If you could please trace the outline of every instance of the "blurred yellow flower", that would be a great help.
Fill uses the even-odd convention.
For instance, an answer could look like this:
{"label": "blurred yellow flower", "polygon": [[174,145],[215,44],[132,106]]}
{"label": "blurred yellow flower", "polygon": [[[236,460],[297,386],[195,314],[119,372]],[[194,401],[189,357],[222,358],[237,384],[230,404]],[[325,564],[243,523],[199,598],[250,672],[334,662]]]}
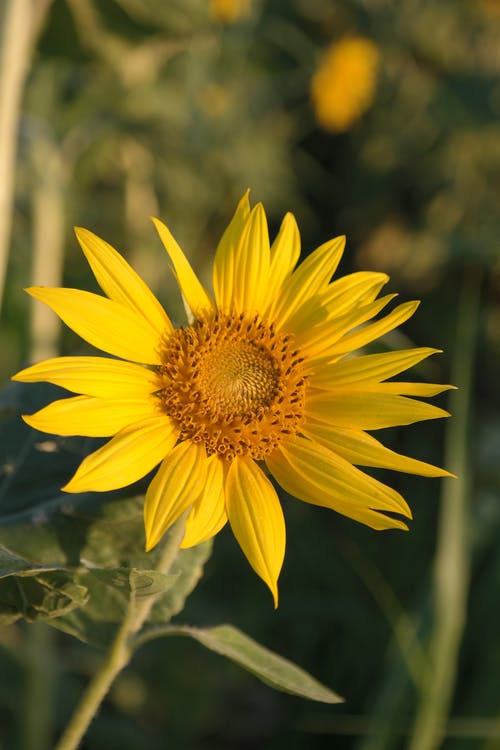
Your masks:
{"label": "blurred yellow flower", "polygon": [[249,16],[251,11],[251,4],[252,0],[210,0],[210,14],[212,18],[219,22],[228,24],[237,22]]}
{"label": "blurred yellow flower", "polygon": [[348,131],[370,106],[373,100],[376,86],[379,60],[379,53],[375,44],[366,38],[358,37],[347,37],[329,46],[311,80],[311,96],[313,107],[317,121],[324,129],[334,132]]}
{"label": "blurred yellow flower", "polygon": [[270,246],[265,211],[260,203],[252,209],[245,194],[217,248],[213,268],[213,295],[204,289],[168,228],[159,219],[155,221],[193,322],[176,329],[155,296],[116,250],[86,229],[76,229],[79,242],[105,296],[74,289],[34,287],[28,293],[49,306],[83,339],[114,357],[73,356],[50,359],[18,372],[14,380],[29,382],[48,381],[80,395],[53,402],[24,420],[34,428],[53,434],[110,437],[110,441],[85,458],[65,488],[66,492],[111,491],[131,484],[161,464],[146,493],[144,513],[147,550],[156,546],[168,528],[189,508],[183,547],[196,545],[218,533],[227,521],[254,570],[268,584],[277,605],[277,582],[285,552],[285,522],[277,492],[267,473],[288,493],[308,503],[330,508],[375,529],[408,528],[398,516],[412,517],[403,496],[355,466],[381,467],[428,476],[447,476],[447,471],[389,450],[365,431],[447,416],[447,411],[410,397],[434,396],[451,386],[387,380],[438,351],[429,347],[352,357],[352,353],[408,320],[419,303],[404,302],[377,321],[372,320],[396,295],[377,296],[389,277],[379,272],[357,272],[331,282],[344,249],[345,237],[334,238],[319,247],[298,266],[300,239],[294,216],[287,213],[275,240]]}

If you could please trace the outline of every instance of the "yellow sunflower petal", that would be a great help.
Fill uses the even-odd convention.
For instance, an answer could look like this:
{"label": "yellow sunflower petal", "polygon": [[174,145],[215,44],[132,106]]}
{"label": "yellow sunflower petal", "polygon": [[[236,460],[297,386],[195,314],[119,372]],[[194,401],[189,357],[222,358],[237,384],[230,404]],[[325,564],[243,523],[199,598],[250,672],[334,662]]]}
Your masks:
{"label": "yellow sunflower petal", "polygon": [[450,416],[448,412],[431,404],[414,400],[400,395],[371,392],[358,392],[344,391],[338,392],[322,391],[310,393],[307,398],[306,413],[308,417],[320,421],[327,421],[336,426],[351,427],[364,430],[372,430],[415,423],[415,422]]}
{"label": "yellow sunflower petal", "polygon": [[445,470],[427,463],[399,454],[385,446],[370,435],[360,430],[336,427],[328,423],[322,423],[309,420],[302,427],[303,433],[308,437],[323,445],[338,455],[355,465],[379,468],[384,468],[407,473],[430,477],[437,477],[454,476]]}
{"label": "yellow sunflower petal", "polygon": [[373,301],[389,278],[386,274],[371,272],[357,272],[334,281],[322,292],[312,297],[293,315],[287,320],[287,327],[297,333],[309,330],[313,326],[326,320],[338,319],[350,311]]}
{"label": "yellow sunflower petal", "polygon": [[227,521],[225,506],[224,483],[224,468],[223,463],[215,453],[207,459],[207,474],[201,495],[194,504],[186,520],[186,529],[181,548],[188,548],[201,543],[215,536],[223,527]]}
{"label": "yellow sunflower petal", "polygon": [[146,550],[148,551],[155,547],[169,527],[176,521],[189,506],[196,502],[203,491],[206,479],[207,465],[206,451],[204,447],[190,441],[182,441],[164,459],[159,470],[150,484],[145,498],[144,517],[146,536]]}
{"label": "yellow sunflower petal", "polygon": [[309,298],[323,289],[328,283],[335,271],[342,256],[345,245],[345,236],[340,236],[329,241],[320,246],[307,257],[284,283],[268,313],[269,318],[273,320],[278,328],[283,327],[287,322]]}
{"label": "yellow sunflower petal", "polygon": [[155,372],[137,364],[109,358],[86,356],[69,356],[49,359],[22,370],[12,377],[12,380],[24,382],[48,382],[62,387],[77,393],[104,398],[145,398],[159,388],[158,378]]}
{"label": "yellow sunflower petal", "polygon": [[263,313],[271,305],[284,281],[290,276],[300,256],[300,236],[297,224],[293,214],[287,213],[282,222],[279,232],[271,246],[271,261],[269,271],[267,290],[267,301],[264,302]]}
{"label": "yellow sunflower petal", "polygon": [[349,384],[369,384],[376,383],[398,374],[441,350],[422,347],[378,354],[363,355],[339,361],[328,367],[318,367],[311,377],[311,384],[317,387],[326,388],[334,388],[340,385]]}
{"label": "yellow sunflower petal", "polygon": [[69,483],[61,489],[67,492],[75,493],[93,491],[108,491],[127,486],[145,476],[171,451],[177,439],[178,429],[164,414],[129,426],[123,429],[102,447],[85,458]]}
{"label": "yellow sunflower petal", "polygon": [[367,271],[359,271],[347,275],[331,282],[323,294],[323,303],[329,307],[331,315],[336,315],[357,304],[361,301],[365,302],[369,302],[373,301],[381,289],[389,281],[389,277],[386,273]]}
{"label": "yellow sunflower petal", "polygon": [[164,309],[146,284],[118,252],[109,244],[87,229],[76,227],[75,232],[84,253],[101,288],[109,298],[129,308],[144,319],[149,326],[153,327],[158,335],[172,331],[173,327]]}
{"label": "yellow sunflower petal", "polygon": [[144,319],[129,308],[114,301],[89,292],[74,289],[39,287],[33,287],[26,290],[30,295],[49,306],[69,327],[90,344],[106,352],[122,358],[149,364],[161,364],[159,349],[160,338],[157,333]]}
{"label": "yellow sunflower petal", "polygon": [[379,511],[396,512],[411,519],[411,511],[401,495],[353,466],[347,461],[321,445],[305,438],[297,437],[282,445],[267,458],[266,463],[270,471],[282,487],[291,495],[306,502],[332,509],[376,529],[391,528],[407,528],[405,524],[399,520],[385,515]]}
{"label": "yellow sunflower petal", "polygon": [[239,242],[234,246],[232,263],[234,275],[232,281],[233,297],[231,301],[231,308],[238,313],[243,312],[249,314],[262,311],[267,300],[267,281],[269,277],[270,257],[269,237],[266,217],[262,204],[258,203],[251,211],[244,228]]}
{"label": "yellow sunflower petal", "polygon": [[419,301],[412,301],[401,304],[390,313],[380,320],[367,325],[358,331],[355,331],[345,336],[334,346],[335,354],[338,355],[354,351],[362,347],[392,330],[406,321],[414,314],[420,303]]}
{"label": "yellow sunflower petal", "polygon": [[55,401],[31,415],[23,415],[23,420],[32,427],[43,432],[59,435],[78,435],[92,437],[106,437],[114,435],[128,425],[157,416],[158,410],[156,405],[152,399],[129,399],[125,400],[98,398],[90,396],[78,396]]}
{"label": "yellow sunflower petal", "polygon": [[390,294],[365,305],[361,305],[356,309],[337,319],[330,319],[308,331],[296,332],[296,341],[301,350],[301,354],[312,361],[317,358],[325,359],[333,356],[337,351],[337,343],[345,333],[362,324],[376,316],[396,295]]}
{"label": "yellow sunflower petal", "polygon": [[240,240],[245,224],[250,212],[249,191],[247,191],[239,203],[235,213],[230,223],[226,229],[216,250],[213,268],[213,286],[218,309],[229,310],[233,299],[234,267],[234,255],[235,249]]}
{"label": "yellow sunflower petal", "polygon": [[[456,387],[451,385],[420,382],[407,382],[392,381],[380,383],[366,384],[362,387],[364,391],[378,393],[422,397],[431,397],[440,394]],[[358,388],[358,384],[348,385],[349,390],[353,390]]]}
{"label": "yellow sunflower petal", "polygon": [[231,527],[236,538],[254,571],[260,576],[269,587],[273,595],[276,608],[278,604],[277,580],[284,560],[286,534],[283,514],[279,500],[274,487],[254,461],[246,457],[238,457],[231,463],[226,480],[226,509]]}
{"label": "yellow sunflower petal", "polygon": [[153,217],[152,219],[173,265],[173,271],[183,295],[189,307],[195,318],[200,317],[203,313],[210,312],[215,308],[212,300],[198,279],[182,250],[164,223]]}

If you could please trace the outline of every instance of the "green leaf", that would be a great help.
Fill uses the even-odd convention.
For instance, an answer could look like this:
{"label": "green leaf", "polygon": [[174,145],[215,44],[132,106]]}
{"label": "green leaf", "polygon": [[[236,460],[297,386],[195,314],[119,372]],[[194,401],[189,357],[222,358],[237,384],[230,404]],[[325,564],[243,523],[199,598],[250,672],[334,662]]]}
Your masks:
{"label": "green leaf", "polygon": [[60,568],[35,564],[11,552],[0,544],[0,624],[8,625],[22,618],[28,621],[42,620],[46,621],[63,615],[86,604],[88,593],[86,587],[75,582],[71,574]]}
{"label": "green leaf", "polygon": [[143,570],[123,568],[111,569],[105,568],[89,570],[89,573],[97,578],[107,585],[125,592],[128,599],[131,594],[137,599],[141,599],[163,593],[172,587],[178,576],[173,574],[169,575],[164,574],[156,570]]}
{"label": "green leaf", "polygon": [[130,569],[126,568],[85,570],[74,578],[81,584],[85,586],[89,593],[89,600],[86,606],[72,611],[50,623],[55,627],[84,641],[103,648],[109,645],[126,613],[131,596],[141,600],[151,596],[158,596],[144,625],[144,629],[169,622],[170,618],[181,610],[187,597],[202,574],[204,563],[211,552],[211,543],[205,543],[189,550],[180,550],[171,575],[165,575],[154,570],[134,568]]}
{"label": "green leaf", "polygon": [[214,652],[226,657],[253,674],[267,684],[279,690],[313,700],[332,704],[342,702],[342,698],[293,663],[262,646],[239,630],[230,625],[221,625],[216,627],[204,629],[185,626],[172,629],[171,634],[177,634],[190,636]]}

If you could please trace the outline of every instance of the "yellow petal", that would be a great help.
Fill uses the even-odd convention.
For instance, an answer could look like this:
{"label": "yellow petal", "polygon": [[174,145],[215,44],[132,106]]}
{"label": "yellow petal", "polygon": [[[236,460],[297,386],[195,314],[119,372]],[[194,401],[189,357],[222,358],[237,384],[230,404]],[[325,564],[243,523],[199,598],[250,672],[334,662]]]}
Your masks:
{"label": "yellow petal", "polygon": [[334,388],[340,385],[349,384],[371,384],[376,383],[398,374],[430,356],[442,350],[422,347],[411,349],[359,356],[339,361],[327,367],[317,367],[311,378],[311,384],[317,387],[326,388]]}
{"label": "yellow petal", "polygon": [[420,382],[409,382],[391,381],[380,383],[368,383],[361,386],[355,384],[347,386],[351,391],[361,387],[368,392],[400,395],[422,397],[431,397],[452,389],[456,389],[456,387],[451,385]]}
{"label": "yellow petal", "polygon": [[39,287],[33,287],[26,290],[30,295],[49,306],[69,327],[90,344],[106,352],[122,358],[149,364],[161,364],[159,349],[160,338],[157,333],[144,319],[129,308],[106,298],[85,291],[74,289]]}
{"label": "yellow petal", "polygon": [[109,358],[86,356],[69,356],[49,359],[27,368],[13,376],[12,380],[24,382],[48,382],[62,387],[77,393],[104,398],[146,398],[150,394],[159,389],[158,378],[155,372],[137,364]]}
{"label": "yellow petal", "polygon": [[313,326],[326,320],[339,319],[351,311],[356,309],[361,305],[365,305],[373,301],[389,278],[386,274],[371,272],[357,272],[331,282],[326,289],[310,298],[287,322],[287,327],[296,333],[307,331]]}
{"label": "yellow petal", "polygon": [[397,453],[384,446],[374,438],[363,431],[337,427],[325,422],[321,423],[309,419],[302,427],[303,433],[353,464],[370,467],[384,468],[407,473],[430,477],[436,477],[453,476],[445,470],[427,463]]}
{"label": "yellow petal", "polygon": [[176,446],[166,457],[156,475],[150,484],[146,496],[144,510],[144,517],[146,536],[146,550],[148,551],[155,547],[169,527],[176,521],[189,506],[196,502],[203,490],[206,481],[207,459],[204,447],[190,441],[183,441]]}
{"label": "yellow petal", "polygon": [[247,219],[250,212],[250,205],[247,191],[239,203],[233,218],[225,231],[217,248],[213,268],[213,286],[218,309],[230,311],[234,293],[233,285],[235,272],[234,263],[234,257],[235,249],[239,242]]}
{"label": "yellow petal", "polygon": [[417,301],[411,301],[402,304],[397,307],[390,313],[380,320],[370,324],[359,330],[345,336],[334,346],[335,354],[338,355],[354,351],[362,347],[392,330],[406,321],[413,315],[420,303]]}
{"label": "yellow petal", "polygon": [[363,302],[367,303],[373,301],[378,294],[380,290],[389,280],[389,275],[378,272],[364,272],[360,271],[349,274],[333,281],[328,287],[323,294],[323,303],[328,307],[331,316],[336,316],[345,312],[350,308],[355,307],[359,302]]}
{"label": "yellow petal", "polygon": [[276,608],[278,603],[277,580],[284,560],[286,534],[283,514],[279,500],[274,487],[254,461],[246,457],[238,457],[231,462],[226,481],[226,509],[233,533],[253,569],[269,587],[273,595]]}
{"label": "yellow petal", "polygon": [[188,548],[201,543],[215,536],[223,527],[227,521],[227,517],[225,509],[224,480],[224,470],[223,463],[215,453],[206,460],[207,473],[202,493],[193,506],[186,520],[186,526],[185,533],[181,548]]}
{"label": "yellow petal", "polygon": [[327,421],[336,426],[351,427],[364,430],[372,430],[395,426],[411,424],[420,421],[450,416],[448,412],[433,405],[397,395],[362,391],[358,392],[343,391],[337,392],[323,391],[325,392],[311,392],[308,396],[306,404],[306,412],[308,417],[321,421]]}
{"label": "yellow petal", "polygon": [[87,229],[76,227],[75,232],[84,253],[101,288],[109,298],[129,308],[144,319],[149,326],[153,327],[157,335],[172,331],[173,327],[164,309],[146,284],[118,252],[109,244]]}
{"label": "yellow petal", "polygon": [[173,266],[173,271],[185,299],[191,311],[195,318],[201,317],[203,313],[210,312],[214,309],[214,304],[210,297],[198,279],[182,250],[174,238],[165,224],[158,219],[152,218],[164,246],[169,256]]}
{"label": "yellow petal", "polygon": [[345,237],[341,236],[333,239],[320,246],[308,256],[285,282],[282,286],[277,297],[268,312],[268,317],[275,322],[278,328],[282,328],[287,322],[309,298],[325,288],[337,267],[345,246]]}
{"label": "yellow petal", "polygon": [[127,486],[147,475],[171,450],[177,441],[178,430],[168,417],[161,415],[126,427],[102,447],[85,458],[69,483],[61,489],[67,492],[75,493],[93,491],[107,491]]}
{"label": "yellow petal", "polygon": [[244,228],[239,242],[234,245],[232,264],[234,276],[232,281],[233,297],[230,308],[239,313],[244,312],[248,313],[261,312],[267,299],[267,281],[269,276],[270,256],[269,236],[266,217],[262,204],[258,203],[251,211]]}
{"label": "yellow petal", "polygon": [[300,256],[300,236],[297,224],[293,214],[287,213],[283,220],[278,234],[271,247],[271,265],[270,263],[267,291],[267,300],[264,301],[263,312],[271,305],[283,283],[291,274]]}
{"label": "yellow petal", "polygon": [[405,523],[376,511],[395,512],[411,518],[411,511],[400,494],[361,471],[323,446],[305,438],[298,437],[283,444],[266,459],[267,466],[280,485],[291,495],[306,502],[332,509],[376,529],[391,528],[407,528]]}
{"label": "yellow petal", "polygon": [[147,420],[158,415],[158,409],[153,399],[146,399],[126,400],[97,398],[89,396],[77,396],[55,401],[32,415],[23,415],[24,421],[32,427],[43,432],[59,435],[78,435],[92,437],[108,437],[114,435],[126,426],[143,420]]}
{"label": "yellow petal", "polygon": [[302,355],[312,361],[319,358],[323,360],[334,356],[337,351],[337,343],[346,332],[371,319],[381,311],[396,295],[391,294],[365,305],[360,305],[356,310],[352,311],[337,319],[330,319],[314,327],[313,329],[296,334],[296,341]]}

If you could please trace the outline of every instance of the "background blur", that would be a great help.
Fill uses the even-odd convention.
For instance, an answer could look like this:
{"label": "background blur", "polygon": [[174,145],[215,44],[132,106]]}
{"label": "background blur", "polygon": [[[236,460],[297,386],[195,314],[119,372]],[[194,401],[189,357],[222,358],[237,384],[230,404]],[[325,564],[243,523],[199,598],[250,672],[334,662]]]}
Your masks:
{"label": "background blur", "polygon": [[[348,247],[340,273],[363,268],[387,271],[402,300],[420,298],[424,304],[403,330],[386,339],[386,346],[434,346],[446,352],[419,370],[421,377],[460,385],[446,402],[455,415],[447,424],[426,423],[382,436],[400,451],[445,466],[460,476],[447,482],[397,475],[381,477],[406,495],[415,515],[410,532],[376,533],[325,510],[284,498],[289,537],[278,611],[273,611],[268,591],[250,570],[229,531],[219,535],[202,583],[190,598],[184,619],[200,626],[230,621],[266,645],[292,659],[347,698],[345,705],[329,707],[276,692],[190,641],[169,639],[146,645],[117,682],[88,735],[84,748],[230,750],[331,748],[361,750],[495,750],[500,747],[500,635],[498,619],[500,572],[500,119],[500,4],[499,0],[52,0],[1,0],[0,9],[0,279],[3,298],[0,338],[2,383],[29,360],[86,351],[80,340],[39,309],[34,317],[22,287],[36,283],[97,289],[71,230],[75,223],[91,229],[122,251],[176,318],[182,306],[149,215],[164,219],[202,277],[208,281],[213,250],[242,193],[249,187],[252,201],[263,200],[274,232],[285,210],[296,213],[306,252],[338,233],[348,234]],[[49,750],[98,660],[100,653],[40,624],[0,629],[0,750]]]}

